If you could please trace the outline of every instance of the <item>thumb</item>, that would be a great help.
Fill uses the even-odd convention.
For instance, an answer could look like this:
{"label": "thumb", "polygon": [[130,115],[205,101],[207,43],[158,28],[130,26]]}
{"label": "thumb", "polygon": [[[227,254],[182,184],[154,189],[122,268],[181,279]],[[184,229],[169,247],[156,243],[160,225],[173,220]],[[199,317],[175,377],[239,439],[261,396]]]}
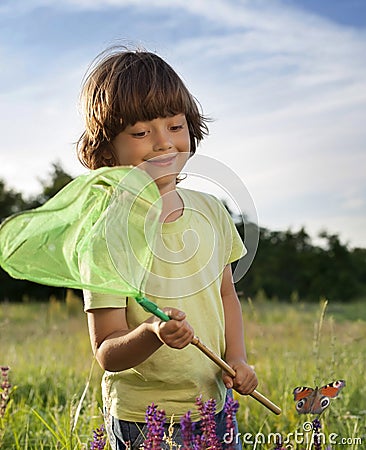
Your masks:
{"label": "thumb", "polygon": [[185,319],[186,318],[186,314],[182,311],[175,308],[164,308],[164,311],[171,319],[181,321]]}

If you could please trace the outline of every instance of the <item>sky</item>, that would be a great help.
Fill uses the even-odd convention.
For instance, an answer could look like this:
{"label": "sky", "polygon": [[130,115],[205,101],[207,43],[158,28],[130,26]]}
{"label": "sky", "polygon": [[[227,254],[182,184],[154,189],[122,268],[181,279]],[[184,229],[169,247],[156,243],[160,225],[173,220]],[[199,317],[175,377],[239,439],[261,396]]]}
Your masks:
{"label": "sky", "polygon": [[[28,195],[41,192],[40,180],[48,179],[52,163],[58,161],[73,177],[86,172],[77,159],[74,144],[84,129],[78,103],[82,79],[92,60],[107,47],[118,44],[141,47],[159,54],[173,66],[202,106],[204,113],[212,118],[209,137],[199,146],[198,153],[217,161],[235,175],[249,193],[255,206],[258,224],[273,230],[299,230],[302,226],[315,239],[322,230],[336,234],[351,247],[366,246],[366,0],[360,0],[99,0],[2,0],[0,4],[0,177],[9,187]],[[236,197],[241,209],[247,209],[239,188]]]}

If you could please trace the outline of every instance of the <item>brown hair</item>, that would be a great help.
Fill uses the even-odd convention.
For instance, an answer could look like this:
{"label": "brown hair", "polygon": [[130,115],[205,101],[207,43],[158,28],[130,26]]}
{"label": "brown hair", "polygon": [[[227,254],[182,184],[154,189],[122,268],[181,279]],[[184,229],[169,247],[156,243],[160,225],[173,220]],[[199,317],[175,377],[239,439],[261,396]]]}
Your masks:
{"label": "brown hair", "polygon": [[[208,132],[207,119],[200,112],[196,101],[175,71],[162,59],[157,54],[138,50],[134,51],[117,49],[102,53],[96,60],[96,64],[87,75],[83,84],[81,94],[81,101],[85,122],[85,130],[77,142],[77,150],[79,159],[83,165],[91,169],[95,169],[104,166],[114,166],[115,162],[110,144],[113,139],[129,125],[133,125],[139,121],[149,121],[159,117],[166,117],[178,114],[185,114],[190,135],[190,147],[191,155],[195,153],[198,144]],[[105,156],[111,152],[112,160]]]}

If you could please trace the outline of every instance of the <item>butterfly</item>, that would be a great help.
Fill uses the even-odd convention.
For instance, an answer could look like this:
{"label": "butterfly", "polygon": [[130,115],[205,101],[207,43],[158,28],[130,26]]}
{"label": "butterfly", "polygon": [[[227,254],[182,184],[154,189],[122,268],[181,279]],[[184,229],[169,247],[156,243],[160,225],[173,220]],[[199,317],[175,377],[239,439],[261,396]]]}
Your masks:
{"label": "butterfly", "polygon": [[296,387],[293,392],[296,403],[296,409],[299,414],[320,414],[330,405],[330,398],[335,398],[346,384],[344,380],[338,380],[318,388],[317,386],[315,389],[308,387]]}

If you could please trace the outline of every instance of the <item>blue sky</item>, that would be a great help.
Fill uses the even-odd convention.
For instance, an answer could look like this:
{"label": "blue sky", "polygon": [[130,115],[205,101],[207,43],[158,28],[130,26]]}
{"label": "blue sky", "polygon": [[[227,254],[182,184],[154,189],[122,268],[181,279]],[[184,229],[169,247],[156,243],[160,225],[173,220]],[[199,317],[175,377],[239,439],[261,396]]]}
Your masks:
{"label": "blue sky", "polygon": [[216,159],[235,171],[250,192],[255,204],[260,225],[275,229],[298,229],[303,225],[313,237],[323,229],[339,234],[343,242],[366,247],[366,2],[361,0],[198,0],[189,2],[180,0],[2,0],[0,7],[0,93],[1,153],[0,176],[8,185],[25,193],[40,192],[39,179],[47,178],[52,162],[59,160],[74,176],[85,172],[77,160],[73,145],[83,128],[77,105],[82,77],[93,58],[106,47],[116,43],[140,45],[163,56],[181,75],[192,92],[199,100],[206,114],[214,118],[209,138],[200,146],[199,153]]}

